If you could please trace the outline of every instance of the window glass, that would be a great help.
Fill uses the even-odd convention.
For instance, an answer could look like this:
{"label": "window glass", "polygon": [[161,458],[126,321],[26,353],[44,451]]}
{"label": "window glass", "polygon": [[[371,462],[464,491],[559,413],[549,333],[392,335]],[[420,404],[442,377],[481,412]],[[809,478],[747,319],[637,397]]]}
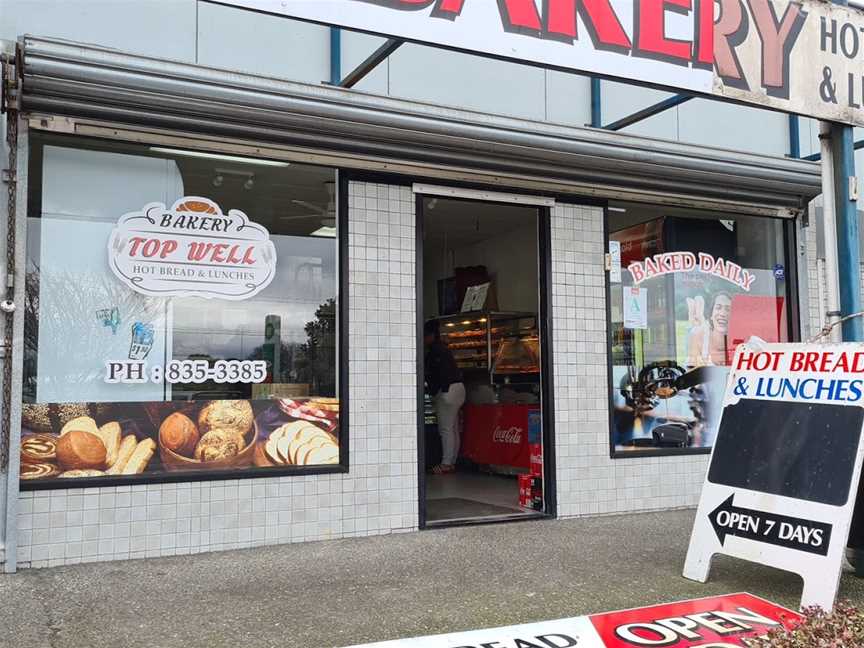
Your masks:
{"label": "window glass", "polygon": [[768,342],[788,341],[786,241],[783,222],[777,219],[720,215],[626,203],[612,203],[608,209],[609,247],[613,265],[610,275],[612,444],[615,452],[711,448],[715,439],[728,368],[737,346],[754,335]]}
{"label": "window glass", "polygon": [[167,473],[265,473],[269,470],[339,463],[339,414],[337,356],[338,256],[335,170],[327,168],[185,150],[39,136],[32,147],[27,241],[24,396],[22,419],[22,479],[31,484],[55,485],[71,478],[111,478],[158,477]]}

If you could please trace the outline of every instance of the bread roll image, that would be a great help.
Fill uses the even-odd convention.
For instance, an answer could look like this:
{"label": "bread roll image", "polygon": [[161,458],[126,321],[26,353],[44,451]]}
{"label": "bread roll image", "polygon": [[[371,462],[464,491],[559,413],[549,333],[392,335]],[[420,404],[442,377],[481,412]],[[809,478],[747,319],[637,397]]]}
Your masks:
{"label": "bread roll image", "polygon": [[69,420],[62,428],[60,434],[61,437],[73,430],[78,430],[87,432],[99,436],[99,428],[94,419],[88,416],[82,416]]}
{"label": "bread roll image", "polygon": [[195,459],[205,462],[228,458],[237,455],[244,447],[244,440],[242,435],[231,429],[213,429],[203,435],[197,445],[194,454]]}
{"label": "bread roll image", "polygon": [[175,412],[165,418],[159,429],[159,440],[162,446],[180,455],[191,458],[200,439],[199,432],[194,422],[183,413]]}
{"label": "bread roll image", "polygon": [[24,480],[43,479],[57,476],[60,472],[55,464],[49,463],[22,463],[20,466],[20,479]]}
{"label": "bread roll image", "polygon": [[305,458],[305,465],[319,465],[338,464],[339,460],[339,448],[335,445],[328,445],[315,449],[308,453]]}
{"label": "bread roll image", "polygon": [[244,436],[252,429],[254,416],[250,402],[245,400],[223,400],[209,402],[200,412],[198,418],[198,430],[202,436],[212,430],[234,431]]}
{"label": "bread roll image", "polygon": [[117,460],[121,439],[121,428],[118,422],[109,422],[99,428],[98,435],[102,440],[106,448],[106,466],[110,468]]}
{"label": "bread roll image", "polygon": [[58,439],[56,451],[58,462],[64,470],[81,469],[104,469],[107,455],[105,445],[97,434],[76,429],[72,429]]}
{"label": "bread roll image", "polygon": [[127,461],[120,474],[125,475],[139,474],[143,472],[151,459],[155,453],[156,445],[155,440],[147,438],[138,443],[128,461]]}
{"label": "bread roll image", "polygon": [[135,450],[138,443],[136,437],[130,434],[124,437],[121,441],[116,460],[106,473],[109,475],[116,475],[120,474]]}
{"label": "bread roll image", "polygon": [[57,436],[42,434],[38,434],[24,437],[21,442],[21,450],[20,457],[22,463],[48,463],[56,461]]}

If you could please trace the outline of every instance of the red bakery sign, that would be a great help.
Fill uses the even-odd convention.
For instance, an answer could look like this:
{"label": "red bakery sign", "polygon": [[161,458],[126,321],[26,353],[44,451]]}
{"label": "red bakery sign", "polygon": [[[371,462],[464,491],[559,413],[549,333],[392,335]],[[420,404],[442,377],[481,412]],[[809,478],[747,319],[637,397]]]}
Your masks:
{"label": "red bakery sign", "polygon": [[482,0],[217,0],[226,4],[430,44],[540,65],[629,80],[733,100],[829,120],[864,125],[864,85],[860,55],[864,48],[864,15],[860,10],[817,0]]}

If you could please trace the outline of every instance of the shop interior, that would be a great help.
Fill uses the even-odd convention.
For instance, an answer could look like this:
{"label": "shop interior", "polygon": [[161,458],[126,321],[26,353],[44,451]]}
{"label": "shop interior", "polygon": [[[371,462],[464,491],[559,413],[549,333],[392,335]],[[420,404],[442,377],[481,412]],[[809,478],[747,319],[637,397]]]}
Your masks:
{"label": "shop interior", "polygon": [[[453,358],[465,387],[465,400],[458,417],[459,447],[454,472],[442,472],[442,437],[438,426],[436,400],[427,381],[424,397],[425,445],[425,515],[428,524],[449,524],[480,520],[519,518],[544,513],[541,397],[539,243],[539,209],[527,206],[425,196],[422,204],[423,234],[422,266],[424,322],[437,330],[441,341]],[[429,345],[424,348],[428,364]]]}

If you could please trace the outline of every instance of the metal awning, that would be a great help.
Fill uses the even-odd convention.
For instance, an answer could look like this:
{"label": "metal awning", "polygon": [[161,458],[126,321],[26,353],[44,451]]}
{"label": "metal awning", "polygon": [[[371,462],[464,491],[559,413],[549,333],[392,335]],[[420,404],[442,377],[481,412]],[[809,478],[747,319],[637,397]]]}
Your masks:
{"label": "metal awning", "polygon": [[194,133],[325,152],[335,152],[388,163],[385,168],[398,171],[400,162],[441,177],[441,171],[458,170],[462,179],[484,183],[493,176],[499,184],[518,177],[520,186],[556,187],[556,192],[599,196],[638,198],[666,197],[666,202],[714,201],[783,212],[800,208],[821,191],[818,163],[717,149],[587,128],[580,128],[459,110],[326,86],[312,85],[148,57],[59,40],[26,37],[22,39],[23,61],[22,107],[25,112],[182,133]]}

